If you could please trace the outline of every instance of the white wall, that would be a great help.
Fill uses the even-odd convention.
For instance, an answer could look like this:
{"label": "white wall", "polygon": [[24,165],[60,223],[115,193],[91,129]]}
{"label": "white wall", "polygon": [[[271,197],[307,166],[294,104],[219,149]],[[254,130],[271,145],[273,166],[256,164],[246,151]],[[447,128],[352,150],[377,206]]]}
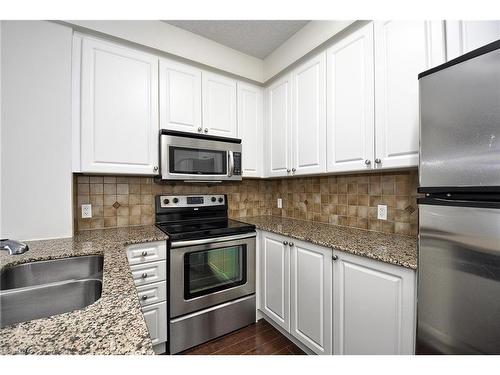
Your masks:
{"label": "white wall", "polygon": [[120,38],[184,58],[252,80],[263,83],[263,61],[259,59],[223,45],[212,40],[160,21],[148,20],[141,21],[131,20],[94,20],[88,21],[84,20],[70,21],[65,22]]}
{"label": "white wall", "polygon": [[318,21],[312,21],[307,24],[264,59],[263,81],[267,81],[274,76],[320,45],[328,40],[354,22],[349,20],[339,21]]}
{"label": "white wall", "polygon": [[72,236],[72,185],[71,162],[71,54],[72,32],[71,28],[55,23],[43,21],[2,21],[1,30],[2,43],[1,70],[1,91],[2,105],[1,136],[1,187],[0,191],[1,211],[1,232],[3,237],[14,238],[24,240]]}

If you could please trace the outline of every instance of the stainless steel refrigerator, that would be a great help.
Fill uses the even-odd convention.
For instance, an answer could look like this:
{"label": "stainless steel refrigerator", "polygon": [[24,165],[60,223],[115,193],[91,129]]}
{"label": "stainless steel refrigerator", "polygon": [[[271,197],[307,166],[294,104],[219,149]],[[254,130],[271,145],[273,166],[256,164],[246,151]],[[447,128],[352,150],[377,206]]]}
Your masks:
{"label": "stainless steel refrigerator", "polygon": [[419,75],[420,93],[420,141],[419,192],[425,194],[419,200],[419,255],[418,272],[417,353],[471,354],[476,353],[500,353],[500,40]]}

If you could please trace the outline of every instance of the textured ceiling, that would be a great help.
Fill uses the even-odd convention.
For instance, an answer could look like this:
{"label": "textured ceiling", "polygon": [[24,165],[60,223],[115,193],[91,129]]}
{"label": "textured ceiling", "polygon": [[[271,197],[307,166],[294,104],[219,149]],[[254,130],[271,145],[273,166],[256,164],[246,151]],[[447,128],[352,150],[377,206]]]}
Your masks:
{"label": "textured ceiling", "polygon": [[165,20],[165,22],[191,32],[210,39],[229,47],[258,58],[263,59],[310,21],[304,20],[207,20]]}

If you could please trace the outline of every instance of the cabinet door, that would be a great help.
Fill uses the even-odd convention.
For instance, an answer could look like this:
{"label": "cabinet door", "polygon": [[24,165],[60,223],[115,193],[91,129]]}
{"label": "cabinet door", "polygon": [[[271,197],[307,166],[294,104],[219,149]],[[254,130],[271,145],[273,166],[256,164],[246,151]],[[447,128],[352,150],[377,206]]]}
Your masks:
{"label": "cabinet door", "polygon": [[158,58],[132,49],[90,38],[84,38],[82,44],[81,89],[81,172],[148,174],[157,174],[158,155]]}
{"label": "cabinet door", "polygon": [[160,62],[160,122],[161,128],[187,132],[192,132],[196,133],[201,132],[201,108],[202,104],[201,99],[201,70],[182,64],[168,60],[162,59]]}
{"label": "cabinet door", "polygon": [[291,333],[304,344],[317,354],[332,354],[332,250],[300,241],[292,240],[291,249]]}
{"label": "cabinet door", "polygon": [[236,81],[219,75],[203,71],[202,76],[203,80],[202,87],[203,117],[203,132],[209,135],[228,137],[236,137],[237,133],[236,96]]}
{"label": "cabinet door", "polygon": [[473,50],[497,40],[500,39],[500,21],[494,21],[479,20],[475,21],[446,21],[446,38],[447,60],[450,60]]}
{"label": "cabinet door", "polygon": [[415,326],[415,271],[369,259],[343,253],[335,252],[338,258],[334,263],[334,349],[335,354],[414,354]]}
{"label": "cabinet door", "polygon": [[329,172],[365,170],[371,170],[373,165],[374,139],[374,66],[373,37],[373,24],[371,23],[346,37],[327,50],[327,88],[328,92],[327,113],[327,168]]}
{"label": "cabinet door", "polygon": [[376,141],[375,148],[376,168],[388,168],[418,166],[419,131],[419,119],[418,74],[444,61],[443,23],[436,21],[389,21],[375,23],[375,133]]}
{"label": "cabinet door", "polygon": [[272,319],[279,325],[288,331],[290,327],[289,310],[290,305],[289,298],[290,294],[289,287],[289,279],[290,251],[289,246],[285,244],[286,238],[281,236],[262,231],[262,238],[260,262],[261,291],[260,300],[260,308],[268,317]]}
{"label": "cabinet door", "polygon": [[167,341],[167,329],[166,302],[162,302],[157,304],[142,307],[144,318],[146,322],[152,343],[155,345],[159,343]]}
{"label": "cabinet door", "polygon": [[293,71],[292,75],[293,79],[292,88],[293,95],[292,110],[292,152],[293,156],[292,169],[292,174],[308,174],[325,172],[326,168],[326,54],[322,53],[308,61]]}
{"label": "cabinet door", "polygon": [[267,90],[267,125],[267,152],[265,166],[266,164],[267,176],[271,177],[286,176],[290,174],[291,170],[290,150],[291,136],[291,75],[287,74],[272,84]]}
{"label": "cabinet door", "polygon": [[260,87],[238,82],[238,95],[237,99],[238,105],[238,136],[242,141],[242,159],[243,177],[262,177],[262,156],[264,151],[263,140],[263,95]]}

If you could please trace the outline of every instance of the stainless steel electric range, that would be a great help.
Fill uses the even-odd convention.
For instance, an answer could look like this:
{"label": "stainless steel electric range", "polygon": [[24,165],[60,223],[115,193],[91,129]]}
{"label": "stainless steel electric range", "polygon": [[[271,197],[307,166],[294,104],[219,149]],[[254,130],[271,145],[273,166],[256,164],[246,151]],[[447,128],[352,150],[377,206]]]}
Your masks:
{"label": "stainless steel electric range", "polygon": [[175,354],[255,322],[255,265],[256,237],[255,226],[228,219],[227,195],[177,195],[173,196],[156,196],[156,225],[169,236],[168,245],[168,278],[169,282],[167,299],[168,303],[168,344],[170,353]]}

